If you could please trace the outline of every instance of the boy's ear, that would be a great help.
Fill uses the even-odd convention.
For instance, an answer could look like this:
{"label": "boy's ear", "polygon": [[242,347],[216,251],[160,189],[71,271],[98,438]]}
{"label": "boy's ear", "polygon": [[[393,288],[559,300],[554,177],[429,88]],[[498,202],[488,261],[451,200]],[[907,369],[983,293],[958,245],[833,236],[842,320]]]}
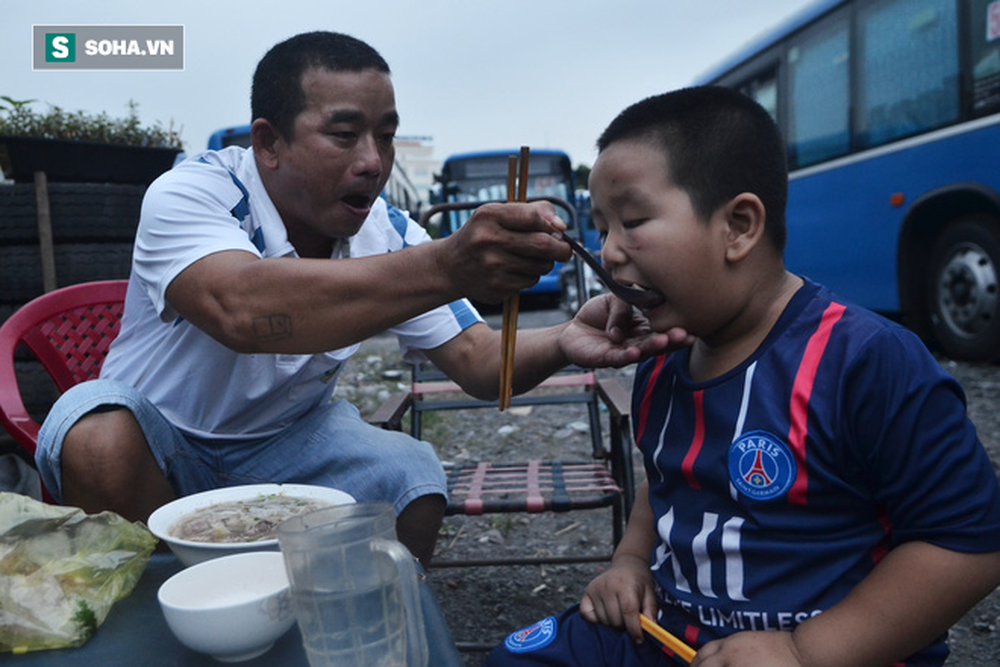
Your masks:
{"label": "boy's ear", "polygon": [[251,138],[254,154],[263,165],[271,169],[277,168],[278,156],[277,145],[282,139],[277,129],[269,120],[258,118],[251,124]]}
{"label": "boy's ear", "polygon": [[760,242],[764,235],[766,216],[765,208],[761,200],[755,194],[743,192],[730,200],[726,206],[725,213],[728,224],[726,256],[727,260],[736,262],[745,258],[754,247]]}

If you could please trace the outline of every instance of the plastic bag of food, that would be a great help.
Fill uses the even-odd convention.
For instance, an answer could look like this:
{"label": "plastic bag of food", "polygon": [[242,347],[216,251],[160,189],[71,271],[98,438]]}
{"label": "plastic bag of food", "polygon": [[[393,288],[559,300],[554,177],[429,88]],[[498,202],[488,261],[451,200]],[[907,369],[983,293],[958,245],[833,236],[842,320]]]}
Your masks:
{"label": "plastic bag of food", "polygon": [[77,508],[48,505],[21,494],[2,492],[0,496],[0,651],[24,652],[34,650],[82,645],[100,626],[114,603],[130,594],[145,569],[157,540],[141,523],[131,523],[111,511],[89,516]]}

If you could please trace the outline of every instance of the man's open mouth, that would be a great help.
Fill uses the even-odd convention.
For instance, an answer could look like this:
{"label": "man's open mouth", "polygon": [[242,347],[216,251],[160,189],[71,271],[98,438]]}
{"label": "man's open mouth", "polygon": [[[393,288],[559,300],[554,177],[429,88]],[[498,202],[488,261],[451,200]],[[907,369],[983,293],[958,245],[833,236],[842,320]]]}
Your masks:
{"label": "man's open mouth", "polygon": [[373,201],[372,197],[366,194],[359,194],[349,194],[342,198],[343,203],[348,207],[358,212],[367,214],[367,212],[370,208]]}

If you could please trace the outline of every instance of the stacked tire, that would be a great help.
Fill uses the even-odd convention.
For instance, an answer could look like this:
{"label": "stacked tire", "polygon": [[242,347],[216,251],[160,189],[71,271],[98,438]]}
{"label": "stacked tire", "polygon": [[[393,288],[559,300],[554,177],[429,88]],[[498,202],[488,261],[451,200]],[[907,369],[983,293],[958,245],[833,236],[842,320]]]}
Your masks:
{"label": "stacked tire", "polygon": [[[133,242],[146,185],[95,183],[48,183],[48,193],[54,248],[57,287],[97,280],[126,279],[129,275]],[[33,184],[0,184],[0,324],[22,305],[43,293],[43,286],[35,188]],[[42,367],[23,346],[16,354],[15,362],[21,394],[30,415],[40,423],[58,395],[55,387]]]}

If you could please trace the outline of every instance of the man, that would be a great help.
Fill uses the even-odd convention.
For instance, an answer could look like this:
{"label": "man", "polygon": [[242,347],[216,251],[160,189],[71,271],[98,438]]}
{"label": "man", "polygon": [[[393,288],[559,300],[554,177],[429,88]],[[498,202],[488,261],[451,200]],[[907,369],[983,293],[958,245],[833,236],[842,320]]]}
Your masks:
{"label": "man", "polygon": [[[552,233],[564,227],[546,204],[483,206],[458,234],[432,243],[420,227],[379,198],[394,162],[393,140],[399,120],[388,65],[371,46],[346,35],[318,31],[297,36],[273,47],[258,64],[252,88],[252,149],[226,149],[193,157],[152,183],[144,200],[122,326],[98,381],[80,384],[61,398],[43,426],[36,458],[46,486],[55,497],[90,511],[109,509],[138,520],[174,497],[226,485],[262,482],[296,482],[334,486],[364,500],[389,500],[397,507],[399,539],[427,563],[445,507],[445,477],[431,446],[366,425],[352,405],[330,400],[338,373],[361,340],[388,329],[396,333],[408,358],[425,356],[474,396],[497,396],[500,340],[462,296],[493,303],[531,284],[571,253]],[[609,312],[620,312],[605,302],[591,308],[591,317],[569,324],[520,335],[514,391],[528,389],[570,360],[598,365],[625,364],[668,343],[669,336],[641,337],[641,348],[603,330]]]}

